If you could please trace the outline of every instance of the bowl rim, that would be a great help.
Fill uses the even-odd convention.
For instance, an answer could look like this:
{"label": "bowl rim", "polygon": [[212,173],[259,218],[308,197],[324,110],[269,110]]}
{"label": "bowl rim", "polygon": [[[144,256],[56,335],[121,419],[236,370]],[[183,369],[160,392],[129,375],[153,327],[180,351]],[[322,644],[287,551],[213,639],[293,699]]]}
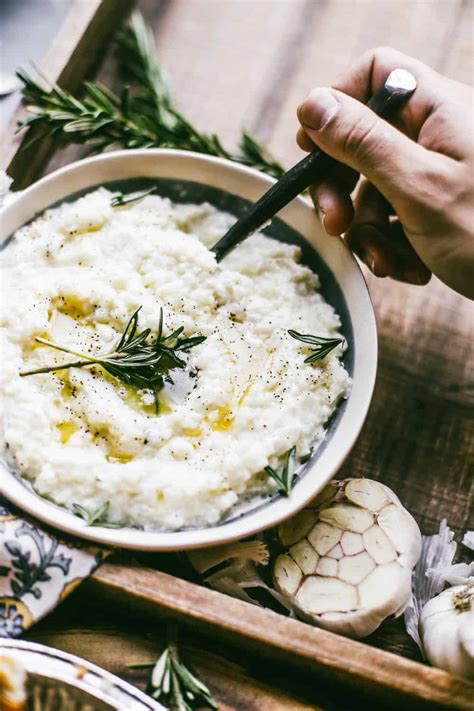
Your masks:
{"label": "bowl rim", "polygon": [[[172,531],[145,531],[129,528],[110,529],[101,527],[90,527],[69,511],[40,496],[11,474],[5,466],[0,466],[0,494],[20,509],[54,528],[93,542],[123,548],[153,551],[182,550],[222,544],[247,537],[274,526],[303,508],[339,470],[359,436],[369,408],[375,384],[378,351],[375,315],[366,282],[355,258],[341,239],[325,236],[313,208],[305,198],[299,196],[278,213],[278,217],[288,224],[316,249],[320,257],[333,272],[332,266],[325,261],[328,256],[345,275],[344,284],[334,275],[346,302],[356,342],[353,383],[345,412],[317,463],[323,474],[315,473],[310,469],[287,498],[281,497],[268,503],[266,507],[248,512],[243,516],[201,528]],[[52,172],[24,190],[2,209],[1,231],[7,237],[48,207],[83,189],[92,188],[102,183],[141,177],[158,178],[162,177],[187,179],[211,185],[253,201],[276,180],[256,170],[228,160],[193,152],[170,149],[134,149],[111,152],[79,160]],[[183,177],[194,171],[201,179]],[[357,300],[347,301],[350,295],[357,296]],[[25,212],[29,217],[21,217]]]}

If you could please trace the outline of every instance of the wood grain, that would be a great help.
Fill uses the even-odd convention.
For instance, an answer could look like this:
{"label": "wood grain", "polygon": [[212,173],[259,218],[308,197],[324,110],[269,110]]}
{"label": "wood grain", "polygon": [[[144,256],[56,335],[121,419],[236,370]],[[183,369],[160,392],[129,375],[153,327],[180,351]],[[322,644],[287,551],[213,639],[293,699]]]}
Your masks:
{"label": "wood grain", "polygon": [[[165,68],[174,95],[184,113],[203,130],[217,132],[229,147],[237,143],[243,125],[254,131],[287,166],[302,156],[295,143],[297,105],[314,85],[329,85],[358,55],[372,46],[388,44],[415,56],[457,80],[474,83],[472,27],[474,4],[463,0],[142,0],[138,4],[153,27],[160,61]],[[201,619],[200,632],[185,632],[191,658],[209,682],[224,709],[332,709],[381,708],[378,702],[367,701],[367,690],[383,683],[384,663],[368,662],[368,680],[358,670],[360,685],[347,696],[345,684],[329,680],[315,670],[323,649],[330,663],[341,664],[334,650],[351,642],[337,639],[333,648],[323,633],[274,615],[260,617],[260,610],[235,608],[236,602],[201,588],[191,593],[186,582],[172,582],[161,573],[145,573],[146,583],[108,564],[99,570],[91,584],[76,591],[66,605],[33,630],[31,636],[85,656],[140,684],[145,678],[128,674],[123,661],[140,661],[161,648],[165,632],[140,614],[139,607],[148,607],[183,618],[186,600],[194,605],[190,619]],[[434,279],[422,288],[374,278],[364,268],[378,320],[380,356],[377,384],[366,425],[339,475],[377,477],[393,488],[419,521],[423,533],[433,533],[444,516],[458,533],[474,525],[472,514],[473,411],[472,404],[472,316],[470,303]],[[237,635],[243,641],[250,632],[239,619],[270,620],[262,631],[283,655],[293,639],[294,624],[305,627],[304,638],[323,640],[310,663],[312,672],[287,672],[280,662],[268,662],[263,654],[246,650],[244,654],[212,636],[229,622],[219,616],[223,609],[233,610]],[[430,683],[448,708],[462,708],[451,678],[419,664],[413,672],[409,662],[396,657],[399,685]],[[411,656],[418,654],[399,622],[384,626],[369,642]],[[114,61],[109,50],[97,77],[111,87],[117,83]],[[375,653],[369,646],[357,644],[346,660],[349,670]],[[48,171],[79,157],[84,149],[72,147],[55,154]],[[136,605],[125,607],[123,620],[114,590],[123,581]],[[36,175],[43,156],[30,168],[24,159],[16,165],[25,183]],[[92,54],[77,64],[94,69]],[[79,3],[90,10],[95,0]],[[387,695],[382,707],[392,704]],[[153,564],[163,566],[161,558]]]}
{"label": "wood grain", "polygon": [[[29,638],[40,643],[48,644],[85,658],[105,668],[145,690],[150,674],[149,670],[129,669],[128,664],[156,661],[167,642],[167,625],[156,616],[145,616],[137,605],[125,605],[122,598],[117,602],[107,599],[107,604],[96,604],[104,598],[91,586],[83,586],[79,596],[72,596],[48,617],[29,631]],[[278,711],[282,710],[305,711],[334,708],[338,694],[320,682],[315,686],[314,679],[307,674],[289,671],[284,665],[269,662],[266,656],[252,655],[249,650],[245,655],[239,648],[226,645],[222,639],[195,633],[189,627],[180,629],[179,647],[182,658],[201,675],[218,701],[220,711]],[[339,703],[344,706],[344,693],[339,693]]]}
{"label": "wood grain", "polygon": [[[247,662],[226,651],[226,657],[222,653],[222,645],[209,640],[204,645],[202,637],[197,638],[187,633],[180,649],[183,657],[203,678],[218,702],[220,711],[279,711],[286,709],[293,711],[322,711],[323,707],[313,700],[322,694],[312,694],[303,678],[299,689],[295,683],[289,685],[290,690],[273,678],[272,670],[266,671],[257,664],[249,668]],[[66,633],[63,625],[53,628],[51,621],[46,629],[42,626],[37,627],[30,636],[35,641],[51,645],[82,657],[109,670],[142,689],[146,690],[150,670],[130,670],[127,664],[140,663],[156,660],[165,645],[166,629],[156,623],[151,626],[153,633],[136,632],[131,626],[103,625],[80,624]]]}
{"label": "wood grain", "polygon": [[157,571],[105,563],[92,577],[89,583],[107,599],[128,596],[131,610],[140,608],[176,621],[197,631],[237,645],[247,652],[262,654],[270,660],[276,660],[302,669],[323,679],[353,687],[357,690],[370,691],[375,698],[401,704],[413,708],[425,703],[432,707],[465,709],[471,711],[474,692],[474,684],[433,668],[425,667],[399,656],[373,649],[364,643],[353,641],[232,598],[225,598],[219,593]]}
{"label": "wood grain", "polygon": [[[101,56],[108,39],[124,18],[131,6],[133,0],[76,0],[46,56],[40,64],[40,69],[51,82],[56,82],[63,88],[74,92]],[[27,186],[43,172],[46,164],[54,149],[54,141],[50,139],[36,141],[30,146],[25,148],[38,134],[37,129],[33,127],[20,135],[15,133],[16,123],[27,116],[24,108],[20,107],[15,114],[6,140],[2,143],[0,154],[0,167],[6,170],[14,180],[13,187],[16,191]],[[24,148],[19,152],[21,144]]]}

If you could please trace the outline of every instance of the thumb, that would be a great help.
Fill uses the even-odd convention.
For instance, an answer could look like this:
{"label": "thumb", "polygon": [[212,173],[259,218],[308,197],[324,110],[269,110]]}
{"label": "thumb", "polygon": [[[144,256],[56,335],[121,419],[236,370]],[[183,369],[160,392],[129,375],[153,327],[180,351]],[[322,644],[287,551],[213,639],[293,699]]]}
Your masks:
{"label": "thumb", "polygon": [[376,115],[370,108],[348,95],[334,89],[318,88],[312,91],[308,97],[298,108],[298,117],[305,131],[315,144],[332,157],[366,176],[395,207],[398,198],[413,188],[413,181],[406,176],[407,167],[422,164],[422,154],[426,154],[426,149],[410,139],[390,124]]}

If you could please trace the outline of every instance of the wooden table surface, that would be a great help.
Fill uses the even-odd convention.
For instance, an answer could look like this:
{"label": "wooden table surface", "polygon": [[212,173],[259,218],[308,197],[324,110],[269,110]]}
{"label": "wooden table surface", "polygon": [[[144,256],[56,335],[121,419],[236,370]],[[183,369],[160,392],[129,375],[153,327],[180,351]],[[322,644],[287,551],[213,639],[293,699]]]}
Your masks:
{"label": "wooden table surface", "polygon": [[[295,108],[313,86],[328,84],[367,48],[387,44],[413,55],[453,78],[473,84],[472,0],[141,0],[138,5],[154,29],[160,62],[165,67],[174,96],[185,113],[202,129],[215,132],[229,145],[236,142],[241,126],[251,129],[288,167],[302,156],[294,141],[296,126]],[[370,413],[356,446],[339,475],[378,478],[394,489],[417,519],[424,533],[433,533],[444,516],[458,533],[467,528],[472,502],[472,478],[468,467],[473,458],[472,419],[472,315],[471,304],[435,279],[422,288],[376,278],[366,274],[378,321],[380,354],[378,378]],[[324,684],[218,645],[207,639],[185,636],[184,648],[215,694],[223,710],[354,709],[362,702]],[[30,631],[29,637],[83,656],[143,686],[145,674],[127,672],[126,663],[157,658],[164,641],[164,628],[136,617],[131,610],[100,606],[87,584],[75,592],[54,614]],[[109,52],[97,74],[108,85],[116,83],[113,60]],[[80,151],[72,147],[55,155],[47,170],[76,158]]]}

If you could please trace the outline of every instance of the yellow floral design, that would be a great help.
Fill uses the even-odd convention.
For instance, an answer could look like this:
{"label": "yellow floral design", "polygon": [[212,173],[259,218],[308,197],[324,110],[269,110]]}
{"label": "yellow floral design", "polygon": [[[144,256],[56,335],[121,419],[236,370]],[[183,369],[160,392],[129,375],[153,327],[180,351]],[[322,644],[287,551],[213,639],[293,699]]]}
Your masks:
{"label": "yellow floral design", "polygon": [[33,617],[29,608],[23,601],[10,597],[4,597],[0,599],[0,637],[15,637],[22,633],[25,629],[31,625],[33,621]]}

